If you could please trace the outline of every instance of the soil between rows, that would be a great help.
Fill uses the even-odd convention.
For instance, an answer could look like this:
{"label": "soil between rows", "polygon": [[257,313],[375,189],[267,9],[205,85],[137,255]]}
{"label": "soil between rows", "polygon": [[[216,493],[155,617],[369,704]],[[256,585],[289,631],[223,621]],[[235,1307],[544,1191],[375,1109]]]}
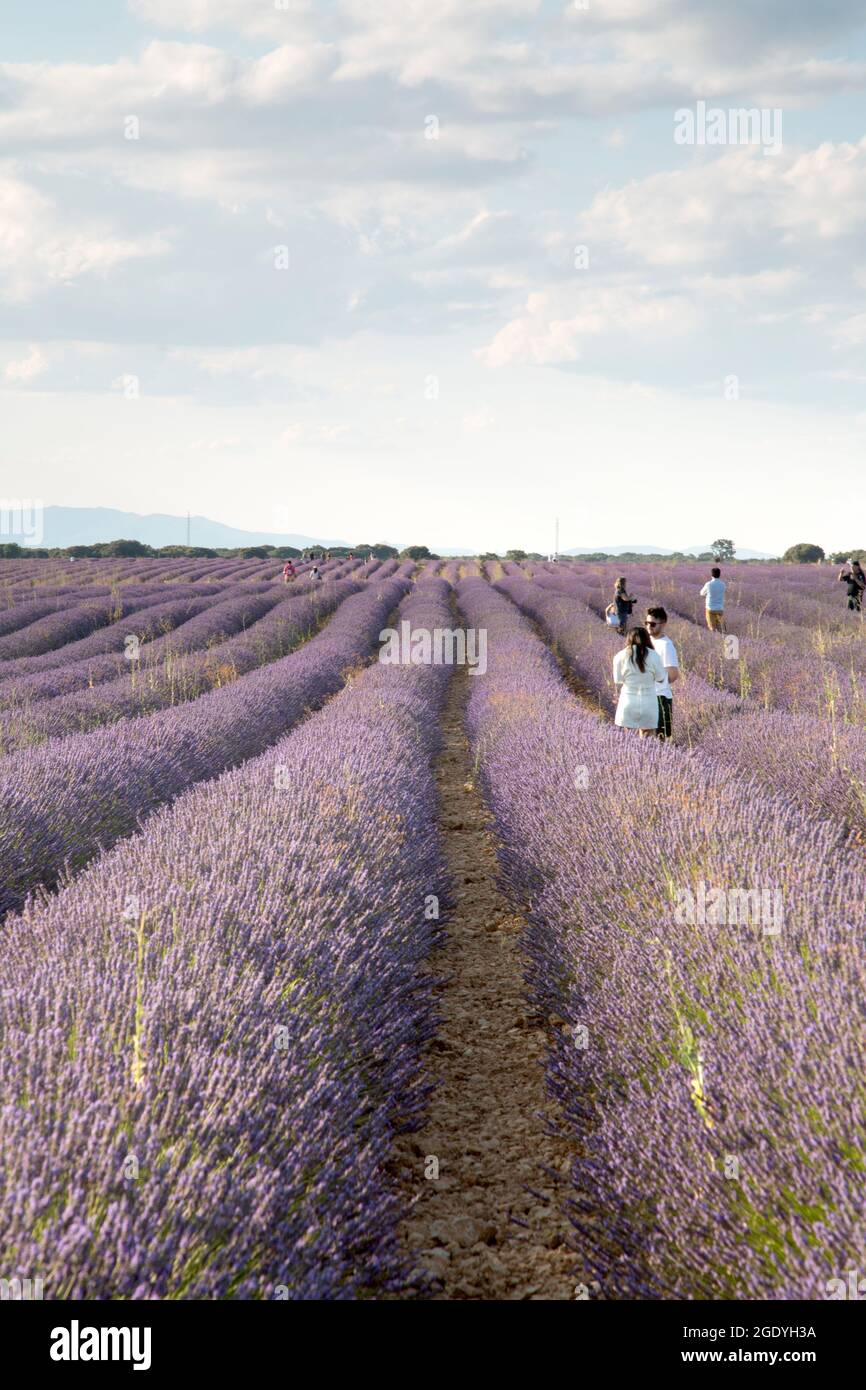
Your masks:
{"label": "soil between rows", "polygon": [[[549,1133],[546,1121],[555,1122],[554,1106],[545,1093],[543,1069],[549,1038],[542,1020],[533,1015],[524,994],[524,960],[520,940],[525,923],[499,890],[491,817],[472,781],[472,761],[463,721],[472,679],[464,666],[455,672],[443,718],[443,744],[437,768],[443,847],[453,881],[454,907],[447,921],[447,941],[430,965],[447,979],[440,993],[441,1024],[428,1056],[429,1071],[440,1083],[432,1096],[425,1128],[397,1141],[396,1168],[411,1176],[409,1196],[413,1204],[399,1231],[414,1269],[435,1280],[428,1295],[435,1299],[574,1299],[577,1258],[568,1245],[568,1224],[558,1207],[574,1154],[570,1143]],[[424,1177],[425,1159],[438,1158],[439,1178],[433,1181]],[[560,1174],[559,1182],[543,1169]]]}

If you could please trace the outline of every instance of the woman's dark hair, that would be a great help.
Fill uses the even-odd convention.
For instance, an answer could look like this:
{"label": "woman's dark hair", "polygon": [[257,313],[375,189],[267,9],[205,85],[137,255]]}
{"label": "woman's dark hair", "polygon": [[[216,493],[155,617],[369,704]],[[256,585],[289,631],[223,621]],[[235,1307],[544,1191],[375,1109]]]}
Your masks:
{"label": "woman's dark hair", "polygon": [[615,588],[618,590],[621,589],[625,589],[626,585],[626,577],[621,577],[616,580]]}
{"label": "woman's dark hair", "polygon": [[639,626],[631,629],[628,634],[626,641],[626,646],[629,651],[631,660],[636,663],[641,673],[645,672],[646,666],[646,657],[648,652],[653,649],[650,635],[644,627]]}

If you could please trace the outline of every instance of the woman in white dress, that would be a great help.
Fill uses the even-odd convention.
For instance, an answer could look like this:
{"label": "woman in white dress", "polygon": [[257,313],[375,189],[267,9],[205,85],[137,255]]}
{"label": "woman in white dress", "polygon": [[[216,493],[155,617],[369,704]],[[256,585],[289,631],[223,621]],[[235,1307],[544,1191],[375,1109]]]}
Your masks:
{"label": "woman in white dress", "polygon": [[614,723],[620,727],[639,730],[641,737],[656,733],[659,722],[658,690],[665,680],[665,668],[657,652],[653,649],[651,639],[645,627],[636,627],[629,632],[625,647],[615,655],[613,663],[613,678],[620,691]]}

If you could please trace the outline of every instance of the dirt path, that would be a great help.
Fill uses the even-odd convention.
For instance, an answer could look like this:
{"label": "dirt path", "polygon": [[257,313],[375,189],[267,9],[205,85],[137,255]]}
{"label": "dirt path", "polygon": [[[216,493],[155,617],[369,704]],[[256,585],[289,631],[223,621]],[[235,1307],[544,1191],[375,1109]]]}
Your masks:
{"label": "dirt path", "polygon": [[[463,719],[471,682],[465,667],[456,669],[444,718],[444,745],[437,772],[445,853],[453,876],[456,905],[447,923],[448,943],[432,962],[437,972],[449,977],[441,995],[442,1025],[431,1047],[429,1069],[442,1083],[432,1097],[427,1128],[400,1141],[396,1157],[415,1204],[400,1230],[415,1269],[435,1278],[434,1299],[566,1299],[575,1297],[575,1256],[567,1245],[567,1223],[558,1210],[558,1182],[543,1170],[545,1166],[567,1177],[571,1160],[570,1144],[547,1134],[544,1115],[553,1119],[553,1106],[544,1093],[543,1067],[549,1039],[540,1020],[532,1016],[524,995],[523,960],[518,937],[524,924],[498,889],[490,816],[472,782],[472,765]],[[424,1171],[431,1158],[438,1160],[439,1179],[425,1178]]]}

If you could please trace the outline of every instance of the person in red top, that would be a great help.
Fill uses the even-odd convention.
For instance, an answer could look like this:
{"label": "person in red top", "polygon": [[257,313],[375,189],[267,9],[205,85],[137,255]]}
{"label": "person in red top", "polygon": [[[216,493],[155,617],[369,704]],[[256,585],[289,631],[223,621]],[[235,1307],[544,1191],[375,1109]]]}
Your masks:
{"label": "person in red top", "polygon": [[291,560],[287,560],[284,566],[283,573],[283,579],[284,583],[288,583],[296,577],[296,572]]}

